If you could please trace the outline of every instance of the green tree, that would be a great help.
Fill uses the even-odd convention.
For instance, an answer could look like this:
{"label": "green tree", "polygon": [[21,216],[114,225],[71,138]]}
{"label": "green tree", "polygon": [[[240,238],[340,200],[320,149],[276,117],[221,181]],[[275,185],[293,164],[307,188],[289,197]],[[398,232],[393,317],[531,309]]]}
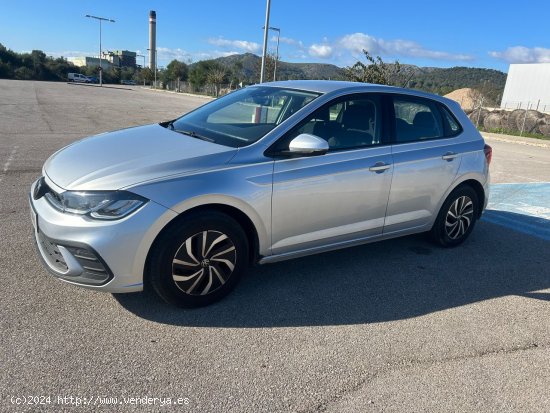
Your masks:
{"label": "green tree", "polygon": [[[266,82],[273,81],[274,77],[275,66],[276,58],[274,53],[267,53],[266,56],[264,72],[264,81]],[[261,63],[261,59],[259,59],[255,66],[255,75],[258,82],[260,81]],[[279,66],[279,60],[277,60],[277,66]],[[280,73],[278,77],[280,80]]]}
{"label": "green tree", "polygon": [[402,86],[402,69],[400,64],[397,60],[392,64],[387,64],[382,60],[380,56],[373,57],[367,50],[363,49],[363,53],[367,61],[367,65],[359,60],[352,66],[345,68],[345,75],[348,80],[359,82],[397,86]]}
{"label": "green tree", "polygon": [[230,85],[230,89],[233,89],[234,86],[244,81],[246,76],[244,75],[243,70],[243,62],[241,61],[237,61],[232,64],[229,69],[228,73],[228,77]]}
{"label": "green tree", "polygon": [[139,73],[138,78],[140,82],[144,82],[149,83],[153,82],[154,78],[154,71],[149,68],[144,68],[139,71]]}
{"label": "green tree", "polygon": [[193,65],[189,71],[188,78],[189,82],[192,84],[193,88],[198,89],[204,86],[208,83],[208,74],[211,70],[216,69],[223,68],[219,63],[213,60],[203,60],[205,61],[200,61]]}
{"label": "green tree", "polygon": [[215,93],[215,97],[218,97],[221,85],[226,81],[227,72],[222,66],[218,65],[217,66],[213,66],[208,70],[207,75],[207,83],[214,86]]}
{"label": "green tree", "polygon": [[30,68],[23,66],[18,68],[17,68],[14,73],[16,79],[21,80],[29,80],[33,79],[33,72]]}
{"label": "green tree", "polygon": [[174,81],[181,80],[179,81],[187,80],[188,74],[188,65],[183,62],[174,59],[166,66],[165,75],[166,80],[170,81]]}
{"label": "green tree", "polygon": [[120,74],[121,80],[130,80],[134,79],[135,72],[136,72],[135,68],[131,67],[122,67],[121,70]]}
{"label": "green tree", "polygon": [[0,43],[0,78],[32,79],[35,80],[66,80],[67,73],[73,71],[79,71],[76,67],[62,58],[47,57],[45,53],[39,50],[34,50],[30,53],[16,53],[8,49]]}

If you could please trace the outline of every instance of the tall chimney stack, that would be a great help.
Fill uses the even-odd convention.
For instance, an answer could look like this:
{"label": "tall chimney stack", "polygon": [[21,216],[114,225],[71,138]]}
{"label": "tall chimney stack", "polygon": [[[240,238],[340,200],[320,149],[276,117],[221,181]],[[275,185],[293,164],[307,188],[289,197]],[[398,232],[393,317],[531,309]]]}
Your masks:
{"label": "tall chimney stack", "polygon": [[149,14],[149,67],[153,70],[155,70],[156,66],[156,11],[151,10]]}

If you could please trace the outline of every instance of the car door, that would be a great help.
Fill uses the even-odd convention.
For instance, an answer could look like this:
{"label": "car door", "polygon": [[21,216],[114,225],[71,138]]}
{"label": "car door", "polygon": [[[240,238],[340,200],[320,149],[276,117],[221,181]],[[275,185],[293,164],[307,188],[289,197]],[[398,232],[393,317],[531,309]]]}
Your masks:
{"label": "car door", "polygon": [[275,154],[288,148],[290,140],[302,133],[314,134],[328,141],[330,150],[325,155],[293,157],[275,156],[273,180],[272,211],[272,254],[281,254],[320,247],[378,235],[382,233],[392,174],[391,147],[384,137],[382,106],[382,97],[375,94],[359,94],[335,100],[310,115],[275,145]]}
{"label": "car door", "polygon": [[393,126],[392,155],[394,168],[391,188],[384,230],[384,234],[420,228],[428,225],[433,221],[434,215],[438,213],[437,208],[443,195],[454,181],[460,167],[462,147],[460,137],[461,129],[457,121],[443,105],[430,99],[397,94],[392,96],[393,108],[392,122]]}

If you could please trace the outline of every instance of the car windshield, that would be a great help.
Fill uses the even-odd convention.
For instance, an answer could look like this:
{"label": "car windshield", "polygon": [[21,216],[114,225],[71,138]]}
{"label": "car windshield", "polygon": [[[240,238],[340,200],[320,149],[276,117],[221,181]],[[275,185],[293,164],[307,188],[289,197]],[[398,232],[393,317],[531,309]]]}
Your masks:
{"label": "car windshield", "polygon": [[173,130],[190,136],[223,145],[234,147],[240,147],[249,145],[257,141],[290,116],[319,96],[318,93],[287,89],[262,86],[254,86],[239,90],[216,100],[168,124]]}

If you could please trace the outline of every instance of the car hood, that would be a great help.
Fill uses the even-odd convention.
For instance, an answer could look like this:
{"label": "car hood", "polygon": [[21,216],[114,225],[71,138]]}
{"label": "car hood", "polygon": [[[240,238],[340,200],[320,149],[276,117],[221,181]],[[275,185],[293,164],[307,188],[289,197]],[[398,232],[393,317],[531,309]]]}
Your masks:
{"label": "car hood", "polygon": [[76,142],[62,149],[51,156],[44,165],[43,172],[56,185],[67,190],[115,190],[131,186],[146,181],[183,173],[216,167],[227,163],[235,154],[237,149],[215,144],[175,132],[155,124],[125,129],[93,136]]}

